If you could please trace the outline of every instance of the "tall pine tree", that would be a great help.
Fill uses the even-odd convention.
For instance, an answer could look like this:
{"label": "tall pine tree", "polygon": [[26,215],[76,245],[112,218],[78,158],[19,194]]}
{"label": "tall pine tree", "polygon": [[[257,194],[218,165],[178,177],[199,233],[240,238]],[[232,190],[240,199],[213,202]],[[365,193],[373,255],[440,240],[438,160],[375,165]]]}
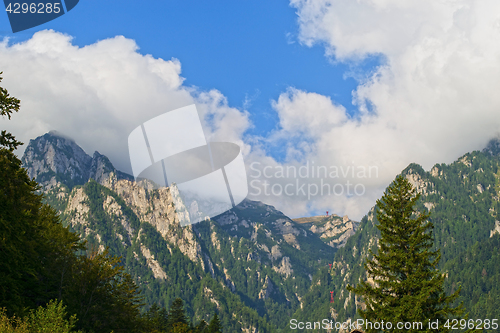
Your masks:
{"label": "tall pine tree", "polygon": [[[353,292],[362,297],[366,305],[365,309],[358,310],[362,318],[372,323],[392,322],[393,327],[391,332],[446,332],[451,331],[444,326],[449,316],[455,316],[460,315],[462,311],[461,306],[455,307],[450,306],[458,298],[459,290],[450,296],[446,295],[443,289],[444,275],[438,271],[437,266],[440,259],[440,250],[433,251],[432,229],[433,225],[428,219],[430,215],[417,212],[414,206],[420,197],[407,179],[400,175],[394,181],[381,199],[377,201],[377,218],[379,222],[377,226],[381,233],[377,254],[370,252],[373,257],[365,263],[365,269],[368,277],[373,278],[373,285],[363,280],[354,288],[348,285],[348,290]],[[417,327],[398,329],[396,326],[398,322],[409,323],[419,322],[423,324],[422,329]],[[365,332],[381,332],[382,330],[364,324]],[[427,323],[436,321],[440,322],[439,329],[430,329]]]}
{"label": "tall pine tree", "polygon": [[221,324],[218,316],[217,313],[215,313],[209,324],[207,329],[208,331],[208,333],[222,333],[222,326]]}
{"label": "tall pine tree", "polygon": [[188,325],[188,321],[184,310],[184,304],[181,298],[176,298],[171,305],[169,310],[168,319],[170,325],[172,325],[178,323],[184,324]]}

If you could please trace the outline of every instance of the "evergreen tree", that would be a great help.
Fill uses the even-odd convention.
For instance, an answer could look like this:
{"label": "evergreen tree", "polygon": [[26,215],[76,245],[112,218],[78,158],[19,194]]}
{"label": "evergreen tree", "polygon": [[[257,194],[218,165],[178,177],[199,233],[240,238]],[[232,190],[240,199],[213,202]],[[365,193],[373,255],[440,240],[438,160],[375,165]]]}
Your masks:
{"label": "evergreen tree", "polygon": [[166,309],[162,307],[160,308],[155,302],[146,313],[145,316],[145,331],[152,333],[167,332],[168,328],[168,313]]}
{"label": "evergreen tree", "polygon": [[[433,224],[427,220],[430,215],[417,212],[414,207],[420,197],[407,179],[400,175],[394,181],[381,199],[377,201],[377,218],[379,222],[377,226],[381,233],[377,255],[370,251],[373,258],[367,261],[364,266],[368,277],[373,278],[374,285],[362,280],[355,288],[348,286],[348,290],[362,296],[367,308],[358,310],[362,318],[372,323],[391,322],[393,326],[391,332],[446,332],[451,331],[444,326],[448,317],[461,314],[463,306],[454,307],[450,306],[458,296],[459,290],[448,297],[443,290],[444,274],[440,273],[436,268],[440,259],[440,250],[433,251],[432,232]],[[399,329],[395,326],[399,322],[422,322],[423,328]],[[439,319],[439,329],[432,329],[428,327],[429,319],[432,323]],[[373,328],[368,325],[364,325],[366,332],[379,332],[383,330]]]}
{"label": "evergreen tree", "polygon": [[107,250],[100,252],[96,249],[90,249],[75,262],[70,273],[70,277],[63,293],[63,299],[68,305],[68,311],[76,314],[78,319],[77,328],[92,332],[134,332],[140,329],[142,323],[139,308],[142,304],[142,299],[136,286],[129,274],[125,273],[119,257],[111,256]]}
{"label": "evergreen tree", "polygon": [[[20,108],[20,100],[16,98],[11,96],[5,88],[0,87],[0,116],[5,116],[10,120],[12,112],[18,112]],[[14,136],[10,133],[4,130],[0,134],[0,147],[4,147],[11,151],[15,150],[19,145],[22,145],[22,143],[16,140]],[[0,82],[2,81],[2,77],[0,77]],[[0,76],[1,74],[4,72],[0,72]]]}
{"label": "evergreen tree", "polygon": [[207,327],[208,325],[206,321],[202,319],[196,326],[194,331],[198,333],[206,333]]}
{"label": "evergreen tree", "polygon": [[[54,209],[42,203],[42,196],[36,192],[39,188],[37,183],[29,178],[25,169],[21,168],[21,162],[12,152],[21,144],[12,134],[3,130],[0,137],[0,307],[7,307],[7,314],[14,314],[23,315],[26,308],[32,308],[46,303],[51,299],[60,298],[64,274],[67,270],[70,263],[75,257],[74,252],[81,247],[79,243],[80,237],[70,232],[68,228],[63,227]],[[19,111],[20,101],[10,96],[6,89],[0,87],[0,115],[10,118],[12,113]]]}
{"label": "evergreen tree", "polygon": [[[125,273],[118,257],[109,256],[107,250],[103,253],[92,251],[80,255],[76,252],[85,248],[79,236],[63,226],[55,210],[42,202],[43,197],[38,192],[39,186],[35,181],[30,179],[20,160],[14,155],[14,151],[20,144],[12,134],[2,131],[0,137],[0,308],[3,316],[17,314],[17,318],[30,314],[29,310],[48,303],[47,311],[32,312],[32,327],[36,321],[38,327],[36,331],[56,332],[51,328],[62,323],[62,303],[56,306],[51,300],[62,301],[67,308],[67,312],[71,319],[69,327],[74,324],[77,316],[76,326],[96,333],[103,332],[134,332],[140,328],[139,308],[141,300],[137,287],[130,276]],[[6,89],[0,87],[0,116],[10,117],[12,113],[19,110],[20,101],[9,95]],[[13,320],[7,321],[4,316],[3,323],[10,324]]]}
{"label": "evergreen tree", "polygon": [[207,329],[208,333],[222,333],[222,326],[218,316],[216,312],[211,320],[209,324]]}
{"label": "evergreen tree", "polygon": [[188,321],[185,314],[184,310],[184,306],[183,302],[181,298],[176,298],[170,307],[168,318],[169,323],[172,327],[176,324],[184,324],[188,327]]}

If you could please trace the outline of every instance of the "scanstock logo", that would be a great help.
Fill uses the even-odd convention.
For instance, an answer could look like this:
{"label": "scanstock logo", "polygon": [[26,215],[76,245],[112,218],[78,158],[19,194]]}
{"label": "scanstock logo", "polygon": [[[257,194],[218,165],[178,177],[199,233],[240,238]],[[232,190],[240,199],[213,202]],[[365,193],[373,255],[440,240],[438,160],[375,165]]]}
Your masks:
{"label": "scanstock logo", "polygon": [[137,183],[153,195],[150,191],[162,191],[166,193],[170,192],[176,216],[182,226],[193,224],[210,218],[220,214],[239,204],[248,195],[248,188],[246,171],[240,147],[236,144],[228,142],[207,142],[195,104],[189,105],[163,114],[147,121],[133,130],[128,137],[128,144],[131,163],[134,177]]}
{"label": "scanstock logo", "polygon": [[13,33],[21,31],[43,24],[59,17],[70,11],[78,4],[79,0],[39,0],[35,1],[19,0],[4,0],[5,6]]}

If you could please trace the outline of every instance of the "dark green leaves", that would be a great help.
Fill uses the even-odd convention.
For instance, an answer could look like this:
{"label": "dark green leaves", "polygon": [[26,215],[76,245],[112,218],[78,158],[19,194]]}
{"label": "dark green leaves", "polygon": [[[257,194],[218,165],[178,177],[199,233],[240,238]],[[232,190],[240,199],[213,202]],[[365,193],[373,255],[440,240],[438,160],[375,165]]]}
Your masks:
{"label": "dark green leaves", "polygon": [[[365,262],[366,276],[373,279],[371,283],[363,280],[354,288],[348,285],[348,290],[362,296],[366,305],[366,309],[359,309],[360,315],[366,320],[373,322],[390,322],[395,325],[399,322],[423,322],[423,329],[394,329],[393,332],[448,332],[447,328],[441,327],[437,330],[430,329],[426,326],[429,320],[433,321],[438,320],[444,323],[450,315],[459,315],[462,308],[449,306],[458,296],[459,290],[449,297],[443,291],[444,276],[436,269],[440,258],[439,251],[432,251],[432,234],[433,224],[428,221],[429,215],[421,213],[415,210],[415,206],[420,197],[415,191],[410,182],[403,176],[398,176],[381,199],[377,201],[377,218],[379,222],[377,226],[381,234],[379,241],[378,253],[371,252],[373,258]],[[378,332],[379,330],[367,328],[366,332]]]}

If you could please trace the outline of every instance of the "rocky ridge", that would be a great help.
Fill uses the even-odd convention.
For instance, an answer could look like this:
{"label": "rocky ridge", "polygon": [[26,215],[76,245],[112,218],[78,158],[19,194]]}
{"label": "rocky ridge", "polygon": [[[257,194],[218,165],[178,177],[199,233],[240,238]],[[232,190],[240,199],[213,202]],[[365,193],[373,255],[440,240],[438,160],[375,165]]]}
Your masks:
{"label": "rocky ridge", "polygon": [[326,215],[320,216],[306,217],[294,219],[295,222],[305,226],[311,231],[319,236],[325,243],[334,248],[340,248],[346,245],[345,244],[350,236],[354,235],[360,223],[349,219],[347,215],[341,217],[335,214],[327,216]]}
{"label": "rocky ridge", "polygon": [[[185,227],[180,227],[173,203],[176,187],[148,190],[134,182],[132,177],[115,169],[106,156],[96,152],[90,157],[74,141],[52,131],[30,142],[22,159],[29,175],[40,183],[47,202],[59,210],[63,222],[94,246],[102,250],[109,248],[111,253],[124,257],[125,267],[143,289],[148,299],[155,302],[159,299],[173,297],[175,290],[193,290],[218,308],[230,299],[243,307],[255,309],[263,315],[272,309],[279,308],[291,315],[301,304],[300,299],[306,291],[315,271],[334,255],[335,249],[323,243],[317,234],[292,220],[271,206],[258,202],[245,200],[235,208],[209,221]],[[255,320],[246,319],[234,324],[242,329],[256,326]],[[189,273],[181,273],[179,267],[192,267]],[[218,281],[219,287],[215,285],[207,286],[209,280]],[[279,316],[275,316],[274,325],[280,326]],[[181,297],[191,299],[196,295],[188,294]],[[169,281],[167,290],[163,291],[165,281]],[[187,286],[195,283],[196,289]],[[179,273],[186,275],[179,280]]]}

